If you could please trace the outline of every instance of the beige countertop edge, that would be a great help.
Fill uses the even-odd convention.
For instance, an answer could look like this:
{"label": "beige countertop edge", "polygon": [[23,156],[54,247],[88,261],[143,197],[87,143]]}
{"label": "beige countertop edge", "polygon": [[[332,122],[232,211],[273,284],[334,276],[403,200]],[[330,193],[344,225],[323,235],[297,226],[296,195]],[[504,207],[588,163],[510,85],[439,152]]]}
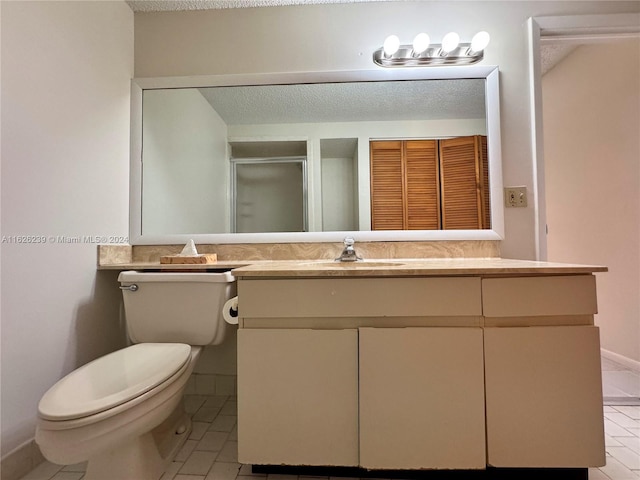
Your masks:
{"label": "beige countertop edge", "polygon": [[283,262],[275,262],[270,265],[251,265],[236,269],[232,272],[235,277],[242,278],[291,277],[297,278],[310,277],[347,277],[370,276],[388,277],[397,276],[425,276],[448,275],[456,276],[483,275],[556,275],[587,274],[607,271],[607,267],[597,266],[554,263],[503,259],[494,259],[410,260],[394,259],[387,263],[398,263],[398,266],[379,266],[363,264],[340,264],[334,265],[327,262],[292,262],[300,265],[288,265]]}
{"label": "beige countertop edge", "polygon": [[158,262],[143,262],[121,263],[111,263],[98,265],[98,270],[179,270],[197,270],[220,269],[233,269],[248,266],[258,262],[253,261],[220,261],[216,263],[204,264],[161,264]]}
{"label": "beige countertop edge", "polygon": [[350,263],[335,263],[330,260],[299,260],[277,261],[262,260],[258,261],[222,261],[212,264],[189,265],[148,263],[133,263],[100,265],[98,270],[188,270],[233,269],[234,276],[242,278],[289,277],[301,278],[306,277],[344,277],[377,276],[381,277],[402,276],[467,275],[533,275],[584,274],[608,271],[607,267],[600,266],[492,258],[456,258],[454,259],[372,259],[364,262]]}

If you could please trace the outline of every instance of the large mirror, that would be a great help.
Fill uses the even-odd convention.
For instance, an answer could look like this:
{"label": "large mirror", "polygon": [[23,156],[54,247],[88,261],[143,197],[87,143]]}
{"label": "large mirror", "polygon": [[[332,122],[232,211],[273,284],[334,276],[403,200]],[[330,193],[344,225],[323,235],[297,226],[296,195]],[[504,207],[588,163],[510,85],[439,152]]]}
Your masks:
{"label": "large mirror", "polygon": [[[443,67],[422,69],[345,72],[313,74],[137,79],[132,84],[131,240],[133,244],[181,243],[193,238],[197,243],[227,243],[339,241],[348,234],[360,240],[501,239],[503,230],[497,67]],[[461,190],[447,170],[447,146],[458,139],[474,141],[477,158],[471,172],[474,198],[468,200],[470,209],[478,209],[478,223],[456,225],[450,220],[445,221],[447,200],[445,184],[453,193]],[[411,155],[423,155],[423,147],[435,151],[435,188],[413,207],[413,211],[426,211],[432,198],[435,219],[426,223],[407,222],[407,212],[412,205],[405,205],[404,223],[386,221],[396,200],[389,200],[389,183],[403,199],[413,198],[422,187],[424,172],[412,175]],[[388,157],[395,147],[398,174],[388,178]],[[453,198],[449,203],[456,206],[462,202]]]}

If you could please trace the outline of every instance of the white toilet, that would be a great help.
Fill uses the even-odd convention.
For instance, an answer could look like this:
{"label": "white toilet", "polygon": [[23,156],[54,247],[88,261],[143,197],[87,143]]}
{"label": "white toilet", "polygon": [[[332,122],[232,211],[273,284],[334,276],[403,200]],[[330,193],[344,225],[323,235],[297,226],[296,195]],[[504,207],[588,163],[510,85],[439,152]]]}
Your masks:
{"label": "white toilet", "polygon": [[125,272],[121,273],[118,279],[122,286],[128,334],[134,345],[101,357],[69,374],[48,390],[40,401],[36,441],[46,459],[58,464],[72,464],[88,461],[85,480],[157,480],[188,436],[191,429],[190,417],[185,414],[182,400],[185,387],[203,346],[223,342],[228,325],[221,316],[224,302],[236,295],[235,281],[230,272],[214,273]]}

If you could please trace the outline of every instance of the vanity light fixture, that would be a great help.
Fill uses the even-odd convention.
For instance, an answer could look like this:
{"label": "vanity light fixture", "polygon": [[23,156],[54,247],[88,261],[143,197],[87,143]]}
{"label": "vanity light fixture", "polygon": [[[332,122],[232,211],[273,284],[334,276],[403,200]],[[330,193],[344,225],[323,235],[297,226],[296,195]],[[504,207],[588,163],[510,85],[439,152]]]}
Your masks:
{"label": "vanity light fixture", "polygon": [[418,34],[411,45],[401,44],[399,38],[395,35],[390,35],[384,42],[383,47],[375,51],[373,55],[374,64],[384,67],[429,66],[470,65],[482,60],[484,50],[489,43],[490,37],[487,32],[482,31],[473,36],[471,43],[460,43],[460,38],[457,33],[451,32],[444,36],[441,44],[431,44],[429,36],[425,33]]}
{"label": "vanity light fixture", "polygon": [[426,51],[430,44],[430,37],[425,33],[419,33],[414,39],[412,46],[412,56],[417,57],[421,55],[425,51]]}
{"label": "vanity light fixture", "polygon": [[383,51],[386,58],[392,57],[398,50],[400,46],[399,38],[395,35],[389,35],[385,40],[383,46]]}
{"label": "vanity light fixture", "polygon": [[481,52],[485,49],[488,44],[490,40],[490,35],[485,31],[481,31],[476,33],[472,39],[471,44],[467,52],[468,54],[472,54],[474,52]]}
{"label": "vanity light fixture", "polygon": [[441,47],[441,55],[443,56],[447,55],[455,50],[458,46],[460,42],[460,36],[455,32],[449,32],[443,37]]}

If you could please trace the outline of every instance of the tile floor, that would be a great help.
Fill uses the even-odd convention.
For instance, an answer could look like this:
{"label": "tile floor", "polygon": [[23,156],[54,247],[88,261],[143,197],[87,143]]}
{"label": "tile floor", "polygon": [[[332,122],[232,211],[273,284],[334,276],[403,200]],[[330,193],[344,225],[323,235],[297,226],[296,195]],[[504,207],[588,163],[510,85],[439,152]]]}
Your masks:
{"label": "tile floor", "polygon": [[640,373],[632,371],[617,363],[602,357],[603,395],[605,399],[605,405],[610,404],[614,405],[627,404],[631,404],[640,405]]}
{"label": "tile floor", "polygon": [[[193,429],[191,435],[161,480],[256,480],[259,476],[264,480],[300,480],[305,477],[286,475],[252,475],[250,466],[237,464],[236,398],[231,396],[186,395],[186,410],[193,415]],[[589,480],[640,480],[640,405],[615,406],[604,405],[605,436],[607,455],[607,466],[597,469],[590,469]],[[603,388],[605,397],[640,397],[640,374],[626,370],[622,366],[603,359]],[[83,480],[85,465],[60,466],[45,462],[25,476],[21,480]]]}

